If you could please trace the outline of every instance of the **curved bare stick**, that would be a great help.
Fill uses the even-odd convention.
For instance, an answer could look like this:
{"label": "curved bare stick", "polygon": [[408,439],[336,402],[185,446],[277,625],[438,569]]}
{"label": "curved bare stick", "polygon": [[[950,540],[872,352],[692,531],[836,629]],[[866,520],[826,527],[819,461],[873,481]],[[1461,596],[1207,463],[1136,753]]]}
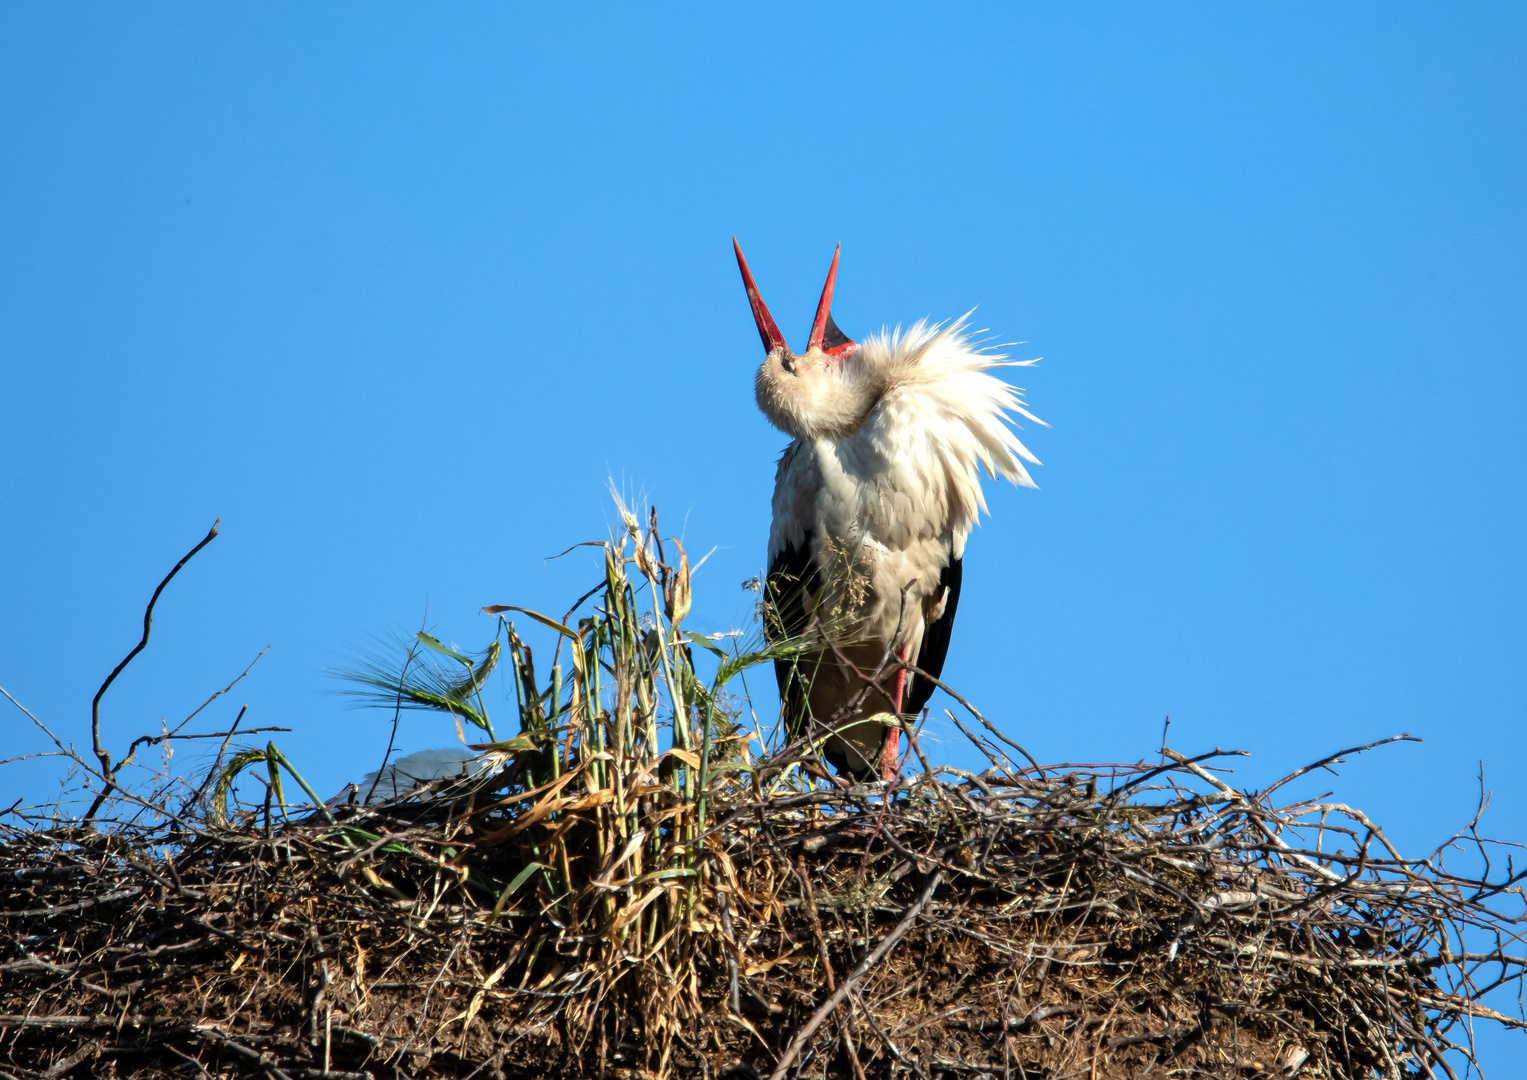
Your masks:
{"label": "curved bare stick", "polygon": [[1395,742],[1403,741],[1421,743],[1422,739],[1403,733],[1396,736],[1386,738],[1338,751],[1320,760],[1305,766],[1277,781],[1259,794],[1264,799],[1274,791],[1302,775],[1327,766],[1332,763],[1339,763],[1339,759]]}
{"label": "curved bare stick", "polygon": [[93,750],[101,764],[105,785],[84,818],[85,823],[91,821],[108,795],[116,787],[114,780],[117,770],[113,767],[111,755],[102,745],[100,737],[100,703],[106,691],[125,668],[147,645],[151,630],[153,610],[163,590],[189,560],[219,535],[220,518],[215,520],[207,535],[178,561],[156,588],[145,610],[142,636],[139,642],[109,674],[97,692],[92,702],[91,727]]}

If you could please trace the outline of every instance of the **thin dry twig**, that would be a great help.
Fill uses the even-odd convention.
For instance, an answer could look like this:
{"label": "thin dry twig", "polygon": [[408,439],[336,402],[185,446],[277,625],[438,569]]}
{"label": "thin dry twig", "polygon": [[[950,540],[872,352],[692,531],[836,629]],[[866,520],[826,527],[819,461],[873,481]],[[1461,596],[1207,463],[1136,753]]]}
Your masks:
{"label": "thin dry twig", "polygon": [[192,558],[218,536],[219,518],[214,522],[206,536],[181,558],[156,587],[144,611],[142,636],[139,641],[108,675],[94,696],[91,706],[91,734],[93,750],[99,763],[104,786],[83,818],[86,822],[92,820],[115,787],[117,769],[108,750],[102,744],[100,730],[100,703],[107,690],[134,658],[146,648],[150,637],[154,608],[166,586]]}

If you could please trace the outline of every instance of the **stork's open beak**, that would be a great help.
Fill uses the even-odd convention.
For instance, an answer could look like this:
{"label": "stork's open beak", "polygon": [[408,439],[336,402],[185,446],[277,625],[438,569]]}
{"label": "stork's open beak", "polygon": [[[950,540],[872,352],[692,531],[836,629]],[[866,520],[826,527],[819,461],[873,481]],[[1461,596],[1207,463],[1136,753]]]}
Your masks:
{"label": "stork's open beak", "polygon": [[[814,347],[833,356],[841,356],[853,351],[858,345],[838,328],[831,317],[831,306],[841,248],[841,243],[836,249],[819,302],[808,341],[808,352]],[[767,353],[782,348],[789,352],[788,346],[763,300],[737,241],[734,236],[734,249],[743,281],[762,342]]]}
{"label": "stork's open beak", "polygon": [[766,352],[771,352],[777,348],[785,348],[788,352],[788,347],[762,298],[738,243],[734,236],[734,248],[743,281],[761,339]]}
{"label": "stork's open beak", "polygon": [[[841,243],[836,247],[814,319],[808,344],[808,351],[814,347],[822,348],[826,352],[828,347],[825,343],[826,328],[831,322],[830,311],[841,249]],[[840,331],[837,336],[842,336]]]}

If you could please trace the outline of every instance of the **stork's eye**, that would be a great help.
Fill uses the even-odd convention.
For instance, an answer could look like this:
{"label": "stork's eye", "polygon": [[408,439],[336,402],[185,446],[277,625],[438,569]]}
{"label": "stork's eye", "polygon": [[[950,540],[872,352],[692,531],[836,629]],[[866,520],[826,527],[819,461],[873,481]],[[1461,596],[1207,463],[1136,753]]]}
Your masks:
{"label": "stork's eye", "polygon": [[788,352],[782,353],[780,362],[783,369],[788,373],[794,374],[795,370],[795,365],[792,356]]}

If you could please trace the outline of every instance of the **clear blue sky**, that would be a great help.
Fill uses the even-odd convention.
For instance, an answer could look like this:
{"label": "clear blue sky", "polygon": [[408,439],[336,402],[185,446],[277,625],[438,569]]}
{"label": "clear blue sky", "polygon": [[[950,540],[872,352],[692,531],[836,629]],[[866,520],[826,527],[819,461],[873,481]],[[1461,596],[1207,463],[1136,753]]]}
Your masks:
{"label": "clear blue sky", "polygon": [[[106,699],[107,730],[116,743],[195,706],[269,644],[273,649],[213,719],[249,702],[249,721],[295,726],[283,742],[322,788],[336,788],[381,754],[386,718],[348,709],[324,671],[371,634],[420,624],[474,648],[492,632],[480,605],[510,602],[561,610],[593,577],[588,558],[543,559],[608,527],[607,478],[652,499],[697,550],[721,547],[702,572],[695,624],[723,629],[749,611],[739,583],[761,568],[778,435],[751,402],[758,343],[728,247],[735,232],[791,340],[803,336],[834,243],[844,243],[835,317],[849,334],[978,306],[977,322],[1043,362],[1017,379],[1052,430],[1029,430],[1040,491],[991,490],[992,516],[972,540],[948,677],[1043,759],[1132,759],[1156,750],[1165,713],[1177,748],[1246,747],[1238,781],[1253,786],[1336,747],[1407,730],[1427,739],[1351,765],[1334,784],[1418,851],[1467,819],[1483,761],[1494,833],[1527,840],[1527,502],[1524,485],[1527,18],[1519,5],[1079,5],[610,7],[109,5],[7,6],[0,30],[0,685],[78,740],[98,681],[136,639],[143,601],[168,566],[221,515],[224,533],[169,589],[151,647]],[[417,715],[404,725],[404,748],[449,744],[450,727]],[[15,711],[0,714],[9,750],[38,745]]]}

